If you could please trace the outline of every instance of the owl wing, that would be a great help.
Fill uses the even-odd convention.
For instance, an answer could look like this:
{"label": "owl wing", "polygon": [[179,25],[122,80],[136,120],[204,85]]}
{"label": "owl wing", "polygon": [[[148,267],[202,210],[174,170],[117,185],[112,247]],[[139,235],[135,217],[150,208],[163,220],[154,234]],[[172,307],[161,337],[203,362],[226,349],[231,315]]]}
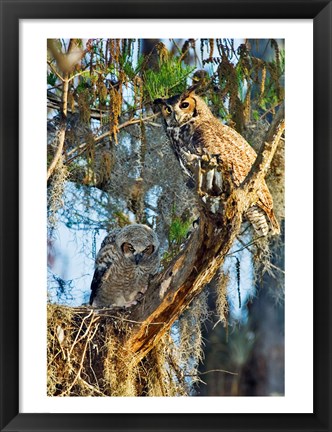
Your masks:
{"label": "owl wing", "polygon": [[273,199],[269,190],[265,182],[264,182],[257,192],[258,198],[259,196],[259,200],[257,203],[258,206],[264,210],[271,224],[272,230],[274,234],[279,234],[280,232],[280,228],[279,223],[274,213],[273,206]]}
{"label": "owl wing", "polygon": [[94,300],[98,294],[99,289],[103,282],[103,276],[111,265],[111,263],[110,262],[108,267],[105,266],[103,267],[100,266],[96,268],[93,277],[91,285],[91,289],[90,302],[89,300],[90,305],[92,305]]}
{"label": "owl wing", "polygon": [[257,190],[257,194],[259,199],[258,204],[261,208],[267,212],[271,211],[273,208],[273,200],[270,192],[265,182],[266,181],[262,182],[261,187]]}
{"label": "owl wing", "polygon": [[[218,125],[215,129],[211,128],[212,138],[207,147],[210,153],[218,153],[219,150],[221,157],[232,170],[233,178],[236,185],[240,185],[244,180],[249,172],[257,156],[256,152],[246,140],[237,132],[231,128],[218,122]],[[279,225],[273,210],[273,201],[272,196],[264,180],[257,191],[258,200],[257,204],[266,214],[272,226],[272,230],[277,234],[280,230]]]}
{"label": "owl wing", "polygon": [[[279,225],[277,220],[274,214],[273,207],[273,199],[271,194],[264,180],[263,180],[257,191],[257,198],[258,196],[257,206],[263,210],[271,223],[272,229],[274,233],[279,233]],[[237,163],[233,165],[234,180],[237,185],[241,184],[244,180],[250,169],[256,157],[256,153],[252,153],[251,150],[247,149],[246,154],[241,155],[243,157],[238,159]]]}
{"label": "owl wing", "polygon": [[166,126],[165,127],[166,133],[168,137],[171,144],[171,148],[174,154],[180,165],[180,167],[185,176],[189,178],[187,185],[190,189],[194,189],[195,182],[192,174],[188,168],[187,165],[186,160],[184,160],[183,155],[183,150],[179,144],[178,140],[173,134],[171,131],[167,130],[167,124],[164,119],[164,121]]}
{"label": "owl wing", "polygon": [[[256,158],[257,154],[247,141],[242,136],[232,129],[228,128],[227,132],[228,132],[232,141],[235,142],[235,147],[233,144],[233,152],[238,150],[236,161],[233,165],[234,171],[234,175],[236,184],[239,184],[243,182]],[[273,198],[264,180],[263,180],[257,191],[258,200],[257,204],[265,213],[269,220],[272,227],[272,230],[275,234],[280,232],[279,224],[275,216],[273,209]]]}
{"label": "owl wing", "polygon": [[95,269],[91,285],[90,305],[92,305],[94,300],[98,295],[100,288],[104,282],[104,276],[108,271],[111,267],[113,263],[113,250],[115,242],[115,238],[120,229],[115,229],[110,232],[105,238],[102,243],[96,259],[95,265]]}

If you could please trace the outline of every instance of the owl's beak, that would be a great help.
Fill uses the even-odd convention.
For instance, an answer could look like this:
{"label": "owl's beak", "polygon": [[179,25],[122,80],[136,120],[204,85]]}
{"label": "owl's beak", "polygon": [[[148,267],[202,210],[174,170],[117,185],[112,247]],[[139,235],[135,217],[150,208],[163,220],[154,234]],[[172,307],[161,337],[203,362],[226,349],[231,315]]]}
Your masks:
{"label": "owl's beak", "polygon": [[142,253],[138,253],[136,254],[135,255],[135,262],[137,266],[143,257],[143,254]]}

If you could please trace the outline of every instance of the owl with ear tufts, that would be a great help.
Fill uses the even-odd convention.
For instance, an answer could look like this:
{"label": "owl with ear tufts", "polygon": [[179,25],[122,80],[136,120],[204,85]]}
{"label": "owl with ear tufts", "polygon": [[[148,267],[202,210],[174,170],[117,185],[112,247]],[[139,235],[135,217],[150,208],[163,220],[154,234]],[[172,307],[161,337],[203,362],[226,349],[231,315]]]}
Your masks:
{"label": "owl with ear tufts", "polygon": [[120,229],[114,229],[107,235],[103,242],[96,258],[94,275],[91,285],[90,305],[94,307],[129,307],[137,303],[138,298],[147,291],[150,277],[157,273],[160,264],[159,247],[159,241],[154,231],[146,225],[140,224],[133,224]]}
{"label": "owl with ear tufts", "polygon": [[[250,145],[240,134],[230,127],[223,124],[214,116],[205,102],[190,89],[186,92],[166,99],[155,99],[154,104],[160,107],[163,125],[172,147],[185,175],[193,179],[192,161],[196,158],[208,157],[220,162],[232,169],[232,177],[236,187],[241,184],[249,172],[257,156],[255,151]],[[247,211],[245,215],[259,236],[265,236],[270,232],[277,235],[280,231],[279,225],[274,213],[272,196],[264,180],[257,191],[258,199]],[[216,169],[216,175],[210,179],[210,190],[212,194],[221,195],[222,181],[220,174]]]}

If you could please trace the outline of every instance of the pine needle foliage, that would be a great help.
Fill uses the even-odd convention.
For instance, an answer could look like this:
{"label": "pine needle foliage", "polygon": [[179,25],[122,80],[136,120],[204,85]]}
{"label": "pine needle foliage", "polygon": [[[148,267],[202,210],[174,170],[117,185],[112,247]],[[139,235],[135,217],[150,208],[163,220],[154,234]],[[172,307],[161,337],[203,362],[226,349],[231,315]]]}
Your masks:
{"label": "pine needle foliage", "polygon": [[145,71],[143,79],[145,88],[151,100],[158,98],[165,98],[175,94],[182,93],[186,88],[187,79],[195,68],[191,66],[185,65],[176,57],[171,56],[163,60],[164,61],[159,60],[156,70],[149,70]]}

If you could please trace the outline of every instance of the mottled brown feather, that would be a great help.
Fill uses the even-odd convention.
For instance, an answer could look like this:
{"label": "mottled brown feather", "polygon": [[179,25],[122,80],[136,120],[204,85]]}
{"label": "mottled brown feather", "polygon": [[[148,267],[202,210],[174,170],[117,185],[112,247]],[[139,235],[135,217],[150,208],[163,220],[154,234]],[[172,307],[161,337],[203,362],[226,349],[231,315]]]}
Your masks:
{"label": "mottled brown feather", "polygon": [[[201,156],[205,154],[218,155],[221,162],[232,170],[232,176],[234,183],[238,186],[243,182],[250,170],[257,156],[255,151],[250,145],[240,134],[230,127],[223,124],[214,116],[204,101],[193,93],[185,94],[166,99],[158,100],[158,104],[169,109],[162,109],[165,130],[169,137],[174,151],[180,162],[188,174],[186,159],[183,155],[183,151],[192,155]],[[266,235],[269,230],[274,234],[279,233],[279,225],[273,210],[273,200],[270,192],[264,180],[257,191],[258,199],[252,206],[258,206],[266,215],[266,226],[257,233]],[[262,212],[253,211],[247,216],[255,228],[255,217],[257,217],[257,225],[262,225]]]}

